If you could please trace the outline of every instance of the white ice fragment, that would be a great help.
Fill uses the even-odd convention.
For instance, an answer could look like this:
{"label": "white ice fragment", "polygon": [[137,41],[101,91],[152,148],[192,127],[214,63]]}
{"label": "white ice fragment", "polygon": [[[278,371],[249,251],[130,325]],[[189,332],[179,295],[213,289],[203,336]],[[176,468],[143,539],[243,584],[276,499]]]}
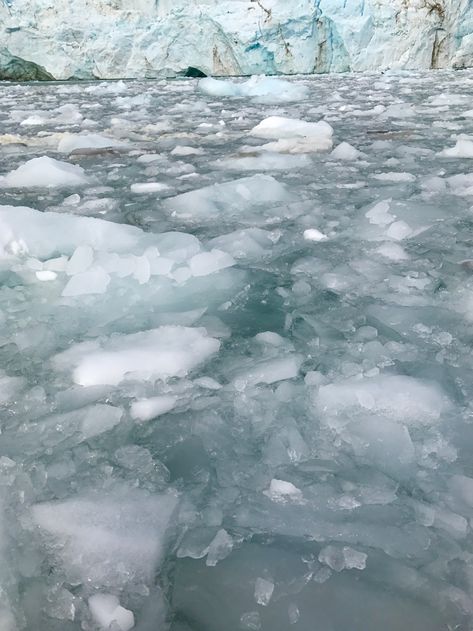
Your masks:
{"label": "white ice fragment", "polygon": [[468,506],[473,508],[473,478],[462,475],[453,475],[449,480],[448,485],[450,492]]}
{"label": "white ice fragment", "polygon": [[377,203],[369,210],[365,214],[365,216],[369,221],[372,224],[384,226],[388,225],[395,220],[396,216],[389,213],[390,208],[391,198]]}
{"label": "white ice fragment", "polygon": [[180,156],[184,157],[190,155],[199,155],[203,153],[203,150],[195,147],[181,145],[177,145],[170,153],[171,155]]}
{"label": "white ice fragment", "polygon": [[295,603],[290,603],[288,606],[288,615],[289,623],[292,625],[296,624],[299,621],[300,617],[300,611],[298,607]]}
{"label": "white ice fragment", "polygon": [[169,190],[169,186],[165,184],[157,182],[146,182],[144,183],[135,183],[130,186],[131,192],[138,194],[146,194],[165,191]]}
{"label": "white ice fragment", "polygon": [[80,149],[97,149],[114,147],[123,145],[123,143],[113,138],[109,138],[99,134],[79,134],[65,133],[59,141],[57,149],[59,153],[70,153],[75,150]]}
{"label": "white ice fragment", "polygon": [[293,197],[287,190],[285,186],[271,176],[258,174],[253,176],[238,179],[220,184],[216,184],[182,194],[175,197],[166,199],[163,204],[172,214],[180,218],[204,221],[212,221],[221,214],[234,213],[238,218],[245,208],[258,207],[265,205],[292,201]]}
{"label": "white ice fragment", "polygon": [[357,149],[350,144],[346,142],[342,142],[334,148],[330,155],[333,158],[338,160],[351,161],[355,160],[359,158],[361,154]]}
{"label": "white ice fragment", "polygon": [[439,155],[444,157],[457,158],[473,158],[473,141],[465,138],[458,138],[454,147],[445,149],[438,154]]}
{"label": "white ice fragment", "polygon": [[206,565],[212,567],[229,555],[233,549],[234,543],[232,538],[225,529],[220,529],[215,536],[208,548],[206,563]]}
{"label": "white ice fragment", "polygon": [[282,346],[286,344],[286,340],[280,335],[274,332],[268,331],[264,331],[266,332],[261,332],[255,335],[254,340],[261,344],[267,344],[271,346],[278,347]]}
{"label": "white ice fragment", "polygon": [[307,122],[300,119],[295,119],[278,116],[271,116],[264,119],[250,131],[250,134],[258,137],[272,139],[292,138],[296,137],[305,138],[331,138],[333,134],[333,129],[329,124],[323,121],[313,122]]}
{"label": "white ice fragment", "polygon": [[173,409],[176,405],[178,398],[172,395],[163,395],[145,399],[141,399],[133,402],[130,407],[130,413],[133,419],[141,421],[147,421],[157,417],[166,413]]}
{"label": "white ice fragment", "polygon": [[235,263],[234,259],[227,253],[218,249],[214,249],[208,252],[202,252],[193,256],[189,262],[189,267],[193,276],[196,277],[206,276],[213,273],[217,272],[222,269],[233,266]]}
{"label": "white ice fragment", "polygon": [[219,160],[214,163],[216,167],[239,171],[269,171],[280,170],[285,171],[291,169],[299,169],[311,166],[311,162],[308,156],[304,155],[281,155],[284,153],[299,153],[295,151],[286,151],[276,152],[280,149],[279,144],[275,151],[270,150],[267,145],[263,145],[260,149],[261,153],[255,156],[251,155],[249,156],[244,154],[240,156],[232,157],[225,160]]}
{"label": "white ice fragment", "polygon": [[14,377],[6,375],[1,369],[0,371],[0,404],[3,405],[12,401],[17,397],[24,388],[26,384],[26,380],[22,377]]}
{"label": "white ice fragment", "polygon": [[338,414],[358,410],[375,414],[382,413],[392,420],[410,425],[428,425],[439,421],[442,414],[449,406],[448,400],[440,388],[435,384],[411,377],[398,375],[383,375],[378,377],[350,380],[321,386],[318,391],[317,400],[317,405],[321,413]]}
{"label": "white ice fragment", "polygon": [[384,242],[377,248],[377,252],[378,252],[383,256],[391,260],[395,261],[399,261],[408,260],[409,256],[404,249],[399,244],[391,242]]}
{"label": "white ice fragment", "polygon": [[64,199],[63,201],[63,205],[70,206],[75,206],[80,203],[81,199],[80,195],[76,194],[72,194]]}
{"label": "white ice fragment", "polygon": [[79,245],[88,245],[96,251],[113,252],[119,253],[134,248],[144,237],[144,232],[133,226],[124,225],[91,217],[82,217],[52,212],[41,212],[30,208],[18,206],[0,206],[0,256],[10,256],[14,251],[30,252],[31,256],[44,260],[59,253],[71,255]]}
{"label": "white ice fragment", "polygon": [[391,182],[414,182],[417,178],[412,174],[404,172],[387,172],[385,173],[374,174],[372,177],[377,180]]}
{"label": "white ice fragment", "polygon": [[303,360],[302,356],[294,354],[289,354],[288,356],[279,358],[264,360],[255,363],[244,371],[240,371],[233,381],[234,386],[238,391],[243,391],[246,387],[256,385],[260,383],[271,384],[276,383],[280,381],[297,377],[301,365]]}
{"label": "white ice fragment", "polygon": [[413,229],[404,221],[400,220],[392,223],[386,231],[386,236],[395,240],[398,241],[405,239],[413,234]]}
{"label": "white ice fragment", "polygon": [[268,605],[272,597],[275,586],[273,582],[261,577],[258,577],[255,582],[254,597],[257,604],[264,606]]}
{"label": "white ice fragment", "polygon": [[[313,151],[324,151],[332,148],[332,140],[333,130],[331,126],[324,121],[314,122],[308,122],[298,119],[294,119],[277,116],[270,116],[262,121],[250,131],[250,134],[258,137],[288,142],[277,145],[273,143],[264,147],[269,150],[276,151],[298,152]],[[298,149],[297,144],[304,145]]]}
{"label": "white ice fragment", "polygon": [[330,545],[323,548],[320,552],[318,558],[320,562],[326,565],[336,572],[340,572],[345,569],[354,569],[363,570],[366,566],[367,554],[358,551],[346,546],[342,548]]}
{"label": "white ice fragment", "polygon": [[120,589],[132,582],[146,582],[151,580],[161,561],[165,540],[165,534],[179,499],[175,492],[164,494],[151,494],[141,489],[124,487],[97,493],[77,495],[61,501],[51,501],[32,505],[31,513],[33,521],[40,530],[48,535],[46,543],[51,563],[61,566],[68,580],[75,584],[82,582],[90,588],[112,587]]}
{"label": "white ice fragment", "polygon": [[148,282],[150,278],[151,274],[151,266],[149,260],[146,256],[133,256],[134,267],[133,272],[133,277],[137,280],[139,284],[144,284]]}
{"label": "white ice fragment", "polygon": [[309,228],[311,229],[306,229],[303,234],[303,237],[305,240],[317,242],[326,240],[328,239],[327,235],[324,234],[317,229],[315,228]]}
{"label": "white ice fragment", "polygon": [[214,379],[210,377],[201,377],[196,379],[193,382],[194,384],[206,389],[213,390],[220,390],[223,386]]}
{"label": "white ice fragment", "polygon": [[95,621],[102,629],[107,630],[113,628],[117,631],[130,631],[134,626],[134,616],[132,612],[120,606],[119,599],[115,596],[111,594],[101,593],[92,595],[88,600],[88,604],[91,614]]}
{"label": "white ice fragment", "polygon": [[39,270],[35,272],[36,278],[41,281],[51,281],[56,279],[57,277],[57,273],[53,271],[45,270]]}
{"label": "white ice fragment", "polygon": [[302,491],[290,482],[274,478],[273,478],[270,483],[269,489],[262,492],[273,501],[278,502],[294,501],[299,502],[302,500],[303,496]]}
{"label": "white ice fragment", "polygon": [[211,240],[208,244],[209,247],[220,249],[228,253],[236,259],[242,259],[247,258],[258,259],[264,257],[266,253],[270,250],[279,239],[280,235],[278,231],[272,232],[258,228],[246,228],[222,235]]}
{"label": "white ice fragment", "polygon": [[99,385],[116,385],[126,378],[151,379],[166,379],[176,376],[182,377],[220,349],[220,342],[216,339],[208,336],[206,329],[178,326],[163,326],[155,329],[127,335],[115,335],[100,344],[96,342],[77,344],[52,359],[57,368],[73,369],[73,379],[75,383],[86,386]]}
{"label": "white ice fragment", "polygon": [[81,434],[85,440],[99,435],[108,431],[120,423],[123,416],[123,410],[122,408],[104,404],[98,404],[89,406],[84,409],[85,414],[83,416],[80,427]]}
{"label": "white ice fragment", "polygon": [[110,282],[110,276],[102,267],[95,267],[84,272],[80,272],[72,276],[64,288],[61,295],[64,297],[72,297],[93,294],[101,294],[105,293]]}
{"label": "white ice fragment", "polygon": [[66,187],[83,185],[89,183],[89,178],[87,177],[83,168],[77,165],[59,161],[49,157],[44,156],[37,158],[33,158],[5,176],[0,178],[0,188],[25,188]]}
{"label": "white ice fragment", "polygon": [[70,276],[83,272],[90,268],[93,262],[94,253],[90,245],[79,245],[74,251],[65,268],[66,274]]}
{"label": "white ice fragment", "polygon": [[290,82],[278,78],[254,75],[245,82],[235,82],[228,80],[218,80],[211,77],[207,77],[200,80],[198,87],[200,91],[210,96],[221,97],[246,97],[253,98],[260,102],[269,103],[282,103],[294,101],[299,102],[307,97],[308,92],[307,87]]}

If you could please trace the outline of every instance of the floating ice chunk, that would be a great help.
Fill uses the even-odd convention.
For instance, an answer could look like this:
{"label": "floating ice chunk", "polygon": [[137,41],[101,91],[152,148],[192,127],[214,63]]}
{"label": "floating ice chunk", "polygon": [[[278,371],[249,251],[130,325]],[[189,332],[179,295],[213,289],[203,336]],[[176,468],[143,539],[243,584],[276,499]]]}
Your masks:
{"label": "floating ice chunk", "polygon": [[95,267],[86,271],[78,273],[72,276],[64,288],[61,295],[65,297],[70,297],[94,294],[101,294],[105,293],[109,284],[111,279],[109,274],[102,267]]}
{"label": "floating ice chunk", "polygon": [[408,428],[397,420],[393,420],[382,416],[368,416],[351,422],[348,427],[342,434],[344,441],[351,446],[354,454],[364,464],[374,465],[382,471],[396,479],[409,471],[415,460],[415,449]]}
{"label": "floating ice chunk", "polygon": [[374,414],[383,413],[393,420],[411,425],[428,425],[439,421],[442,415],[449,407],[449,403],[446,397],[439,387],[432,383],[427,382],[408,376],[383,375],[378,377],[351,380],[320,386],[317,397],[317,405],[321,413],[335,414],[344,413],[358,409],[365,413],[369,412]]}
{"label": "floating ice chunk", "polygon": [[365,214],[371,224],[379,225],[384,226],[388,225],[395,220],[396,216],[389,213],[390,207],[391,199],[376,203],[369,211],[368,210]]}
{"label": "floating ice chunk", "polygon": [[377,248],[377,252],[378,252],[383,256],[391,260],[396,261],[401,261],[410,259],[405,250],[399,244],[390,242],[385,242]]}
{"label": "floating ice chunk", "polygon": [[33,505],[31,513],[34,523],[54,541],[48,552],[62,566],[68,580],[75,584],[81,582],[91,587],[113,587],[118,590],[130,583],[151,580],[161,560],[166,530],[178,502],[176,493],[152,495],[142,490],[124,488],[102,494],[81,495],[62,501],[45,502]]}
{"label": "floating ice chunk", "polygon": [[453,475],[449,480],[448,485],[450,492],[468,506],[473,508],[473,478],[462,475]]}
{"label": "floating ice chunk", "polygon": [[39,270],[35,272],[36,278],[41,281],[51,281],[56,279],[57,277],[57,273],[53,271],[47,270]]}
{"label": "floating ice chunk", "polygon": [[386,236],[395,240],[398,241],[402,240],[412,235],[413,231],[411,227],[403,220],[392,222],[386,232]]}
{"label": "floating ice chunk", "polygon": [[22,126],[34,126],[43,125],[47,122],[48,118],[48,116],[42,116],[38,114],[32,114],[25,119],[19,124]]}
{"label": "floating ice chunk", "polygon": [[464,196],[468,196],[473,195],[473,173],[469,174],[461,174],[450,176],[447,180],[448,184],[452,191],[455,195]]}
{"label": "floating ice chunk", "polygon": [[329,545],[323,548],[320,552],[318,558],[320,562],[325,564],[333,570],[339,572],[345,569],[354,569],[363,570],[366,566],[367,554],[358,551],[346,546],[342,548]]}
{"label": "floating ice chunk", "polygon": [[211,77],[205,77],[198,82],[198,90],[210,96],[222,97],[223,96],[241,96],[238,84],[228,81],[215,79]]}
{"label": "floating ice chunk", "polygon": [[234,546],[234,542],[232,538],[225,529],[220,529],[215,536],[208,548],[206,563],[206,565],[212,567],[225,558],[230,554]]}
{"label": "floating ice chunk", "polygon": [[317,229],[313,228],[309,228],[311,229],[306,229],[303,234],[303,237],[305,240],[317,242],[326,240],[328,239],[327,235],[324,234]]}
{"label": "floating ice chunk", "polygon": [[158,396],[139,400],[132,403],[130,407],[130,411],[132,418],[141,421],[147,421],[169,412],[171,410],[175,407],[178,400],[177,396],[167,395]]}
{"label": "floating ice chunk", "polygon": [[125,377],[147,379],[165,379],[176,376],[185,376],[187,373],[219,350],[220,342],[216,339],[208,336],[205,329],[176,326],[163,326],[155,329],[127,335],[117,335],[103,341],[101,345],[95,342],[88,342],[74,345],[69,349],[52,359],[57,368],[73,368],[73,379],[75,383],[86,386],[97,385],[118,385]]}
{"label": "floating ice chunk", "polygon": [[268,605],[272,597],[275,587],[274,583],[262,577],[258,577],[255,582],[254,597],[257,604],[264,606]]}
{"label": "floating ice chunk", "polygon": [[[258,137],[270,139],[281,140],[288,139],[292,141],[302,139],[304,143],[308,143],[313,151],[322,151],[332,149],[332,140],[333,130],[331,126],[324,121],[314,122],[308,122],[298,119],[294,119],[277,116],[271,116],[262,121],[250,131],[250,134]],[[273,146],[266,145],[267,150],[291,151],[289,144],[285,149],[283,144],[277,149]]]}
{"label": "floating ice chunk", "polygon": [[210,96],[214,96],[218,97],[227,96],[246,97],[253,98],[266,103],[276,103],[296,101],[298,102],[306,98],[308,94],[307,88],[284,80],[271,77],[259,76],[252,76],[248,81],[239,83],[226,80],[219,80],[209,77],[204,78],[199,81],[198,87],[200,91]]}
{"label": "floating ice chunk", "polygon": [[94,256],[93,249],[88,245],[82,245],[77,247],[68,262],[65,269],[67,275],[72,276],[79,273],[84,272],[92,266]]}
{"label": "floating ice chunk", "polygon": [[146,182],[144,183],[133,183],[130,187],[131,192],[138,194],[146,194],[165,191],[169,190],[169,186],[163,183],[155,182]]}
{"label": "floating ice chunk", "polygon": [[22,377],[14,377],[6,375],[4,371],[0,370],[0,405],[6,404],[10,402],[16,398],[24,388],[26,384],[26,380]]}
{"label": "floating ice chunk", "polygon": [[49,157],[44,156],[37,158],[33,158],[5,176],[0,178],[0,188],[24,188],[67,187],[84,185],[89,183],[89,178],[87,177],[83,168],[77,165],[59,161]]}
{"label": "floating ice chunk", "polygon": [[460,138],[456,140],[456,144],[454,147],[445,149],[438,154],[439,155],[444,157],[459,158],[473,158],[473,141],[468,139]]}
{"label": "floating ice chunk", "polygon": [[[225,160],[219,160],[214,163],[216,167],[230,170],[245,171],[274,171],[305,168],[310,166],[311,162],[309,157],[304,155],[281,155],[281,153],[273,152],[269,151],[268,146],[266,145],[260,148],[266,150],[259,155],[255,156],[248,156],[243,153],[241,156],[229,158]],[[276,151],[280,150],[277,147]]]}
{"label": "floating ice chunk", "polygon": [[61,153],[70,153],[77,149],[97,149],[123,146],[123,142],[118,141],[117,139],[109,138],[99,134],[77,134],[65,133],[58,143],[57,151]]}
{"label": "floating ice chunk", "polygon": [[388,106],[383,113],[383,117],[400,118],[407,118],[412,117],[416,115],[416,111],[414,107],[407,103],[404,102],[400,103],[396,103]]}
{"label": "floating ice chunk", "polygon": [[300,355],[291,354],[286,357],[259,361],[255,363],[245,371],[240,371],[234,379],[233,384],[237,390],[243,390],[248,386],[252,386],[261,383],[271,384],[280,381],[294,378],[298,375],[303,359]]}
{"label": "floating ice chunk", "polygon": [[290,603],[288,606],[288,616],[289,624],[293,625],[297,623],[299,621],[300,617],[300,611],[296,603]]}
{"label": "floating ice chunk", "polygon": [[108,431],[120,423],[123,416],[123,409],[115,406],[103,404],[90,405],[78,412],[83,412],[80,427],[80,433],[85,440],[99,435]]}
{"label": "floating ice chunk", "polygon": [[184,157],[190,155],[201,155],[203,152],[203,150],[198,148],[182,145],[178,145],[169,153],[172,155]]}
{"label": "floating ice chunk", "polygon": [[417,178],[412,174],[404,172],[387,172],[385,173],[379,173],[372,176],[373,178],[381,181],[396,182],[414,182]]}
{"label": "floating ice chunk", "polygon": [[128,251],[137,245],[143,237],[143,232],[136,227],[124,225],[90,217],[78,217],[50,212],[42,212],[26,207],[0,206],[0,257],[8,256],[26,251],[32,256],[42,259],[46,259],[59,253],[72,254],[79,245],[88,245],[95,250],[117,252]]}
{"label": "floating ice chunk", "polygon": [[244,258],[258,259],[262,257],[272,248],[279,238],[279,235],[259,228],[249,228],[235,231],[212,239],[208,244],[209,247],[220,249],[229,253],[234,259],[246,259]]}
{"label": "floating ice chunk", "polygon": [[223,386],[214,379],[210,377],[201,377],[194,380],[193,383],[203,388],[216,391],[221,389]]}
{"label": "floating ice chunk", "polygon": [[102,593],[100,594],[95,594],[88,599],[88,604],[91,614],[95,621],[102,629],[107,630],[113,627],[117,631],[130,631],[134,626],[134,616],[132,612],[120,606],[119,600],[115,595]]}
{"label": "floating ice chunk", "polygon": [[250,134],[258,137],[272,139],[290,138],[299,137],[303,138],[312,137],[327,137],[331,138],[333,134],[333,130],[329,124],[323,121],[313,122],[307,122],[299,119],[295,119],[277,116],[271,116],[262,121],[250,131]]}
{"label": "floating ice chunk", "polygon": [[206,276],[225,268],[233,266],[235,263],[234,259],[227,253],[217,249],[213,249],[208,252],[203,252],[195,255],[189,260],[189,265],[191,272],[194,277]]}
{"label": "floating ice chunk", "polygon": [[70,206],[75,206],[80,203],[81,199],[80,195],[76,194],[72,194],[64,199],[63,201],[63,205]]}
{"label": "floating ice chunk", "polygon": [[354,147],[350,144],[346,142],[342,142],[334,148],[330,155],[333,158],[338,160],[351,161],[358,159],[362,154]]}
{"label": "floating ice chunk", "polygon": [[278,334],[274,332],[268,331],[264,331],[266,332],[261,332],[255,335],[255,339],[258,343],[278,347],[284,346],[288,342],[283,337]]}
{"label": "floating ice chunk", "polygon": [[213,220],[221,213],[235,213],[238,217],[245,207],[257,206],[265,204],[274,204],[282,202],[292,201],[292,197],[288,192],[285,186],[276,181],[273,177],[264,175],[255,175],[250,177],[242,178],[221,184],[217,184],[192,191],[165,200],[163,205],[175,215],[180,218],[186,219]]}
{"label": "floating ice chunk", "polygon": [[295,501],[300,502],[303,497],[302,491],[294,485],[292,483],[274,478],[270,483],[269,489],[262,492],[273,501],[278,502]]}

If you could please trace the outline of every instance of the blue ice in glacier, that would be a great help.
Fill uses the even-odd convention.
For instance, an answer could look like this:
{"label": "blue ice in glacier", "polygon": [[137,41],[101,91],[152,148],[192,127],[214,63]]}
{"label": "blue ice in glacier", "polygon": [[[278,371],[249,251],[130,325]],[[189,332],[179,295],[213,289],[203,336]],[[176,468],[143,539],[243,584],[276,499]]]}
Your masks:
{"label": "blue ice in glacier", "polygon": [[[473,6],[468,0],[263,0],[138,0],[134,2],[99,0],[57,0],[52,4],[42,0],[17,0],[11,3],[0,3],[0,20],[4,28],[0,58],[0,76],[7,78],[151,78],[167,76],[232,75],[313,73],[397,69],[457,68],[471,67],[473,61]],[[215,89],[224,87],[208,83]]]}

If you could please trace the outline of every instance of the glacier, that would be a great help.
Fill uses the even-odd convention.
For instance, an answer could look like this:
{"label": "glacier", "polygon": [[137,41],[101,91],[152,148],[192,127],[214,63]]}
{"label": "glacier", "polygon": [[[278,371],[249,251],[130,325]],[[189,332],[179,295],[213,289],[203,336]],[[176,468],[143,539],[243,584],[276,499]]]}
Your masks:
{"label": "glacier", "polygon": [[304,0],[136,0],[132,6],[122,0],[54,0],[4,0],[0,4],[0,21],[2,32],[0,43],[0,78],[15,80],[172,77],[194,72],[215,75],[294,74],[395,69],[462,68],[473,64],[473,3],[468,0]]}

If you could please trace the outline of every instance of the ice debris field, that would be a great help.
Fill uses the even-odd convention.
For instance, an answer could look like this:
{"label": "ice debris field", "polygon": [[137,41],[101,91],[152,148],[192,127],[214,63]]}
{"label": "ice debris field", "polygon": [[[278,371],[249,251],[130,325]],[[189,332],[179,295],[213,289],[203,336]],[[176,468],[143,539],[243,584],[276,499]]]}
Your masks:
{"label": "ice debris field", "polygon": [[464,71],[276,79],[0,85],[0,631],[405,631],[470,631],[473,627],[473,159],[472,76]]}

